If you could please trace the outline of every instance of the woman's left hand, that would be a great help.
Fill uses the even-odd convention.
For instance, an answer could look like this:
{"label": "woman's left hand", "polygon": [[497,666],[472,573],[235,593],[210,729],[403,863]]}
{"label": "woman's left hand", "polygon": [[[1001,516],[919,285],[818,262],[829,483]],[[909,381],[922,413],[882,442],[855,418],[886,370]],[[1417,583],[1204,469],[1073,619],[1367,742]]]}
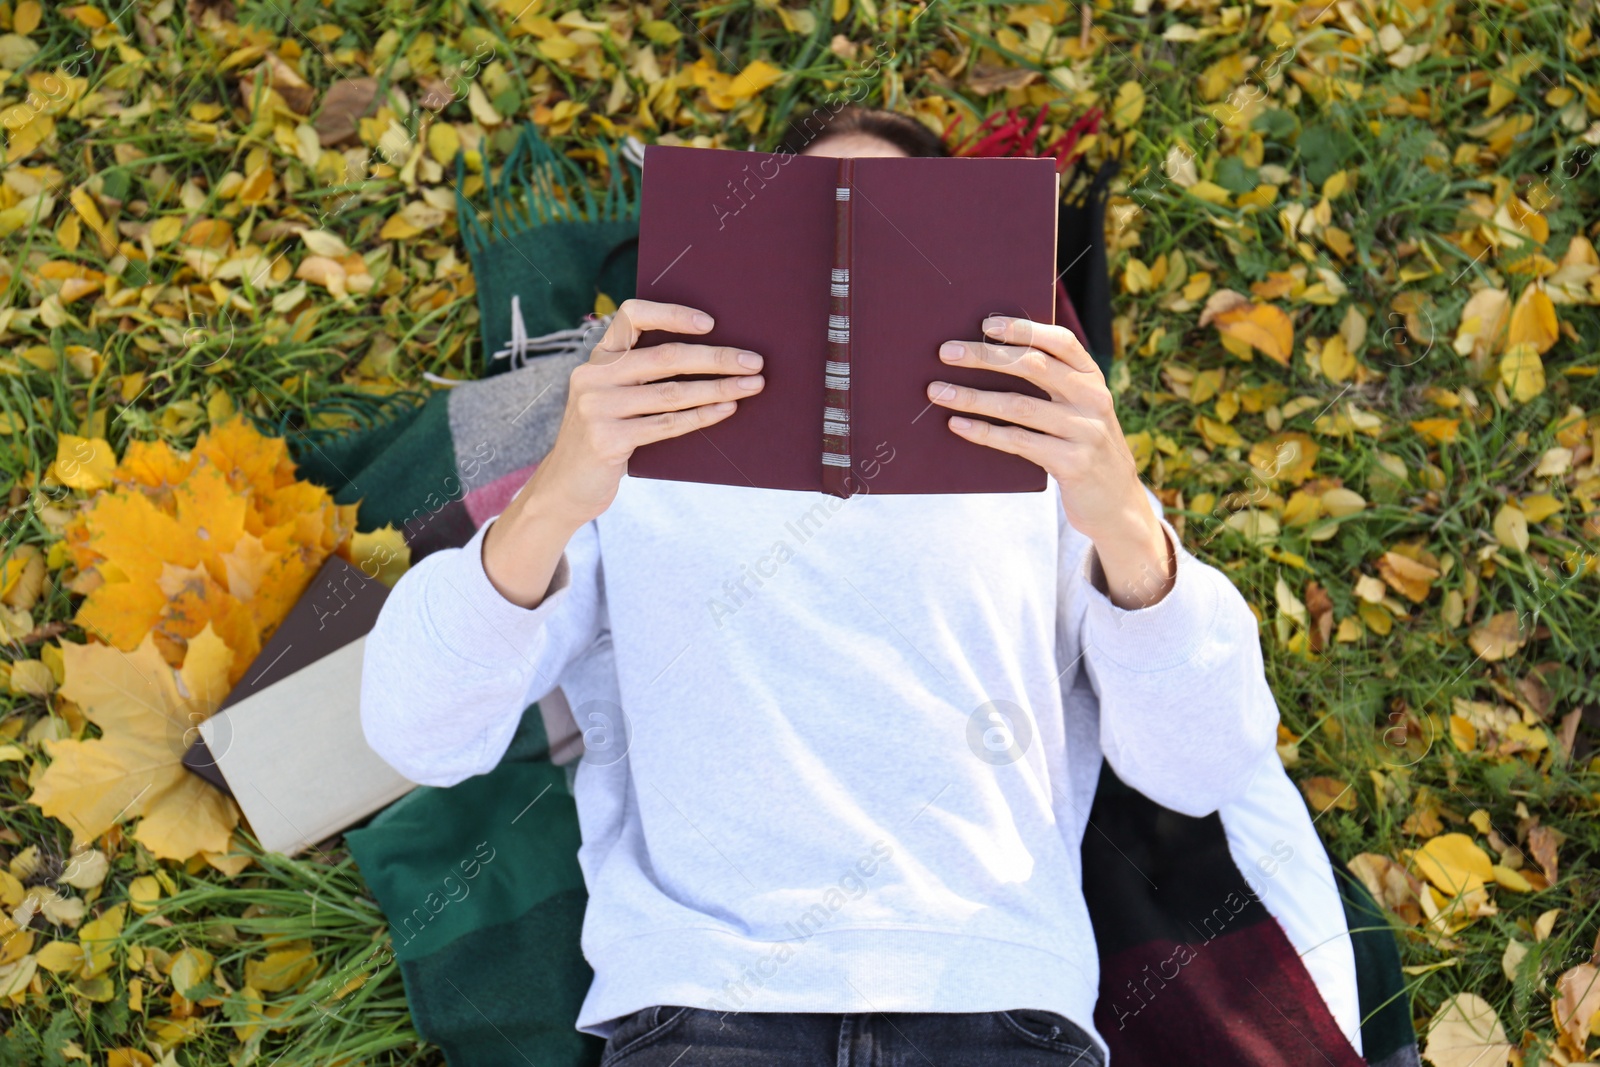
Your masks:
{"label": "woman's left hand", "polygon": [[984,319],[985,341],[948,341],[940,348],[940,359],[953,366],[989,369],[1023,378],[1048,394],[1049,400],[1018,392],[985,390],[936,381],[928,387],[929,400],[951,410],[1005,420],[1015,425],[1003,426],[953,415],[947,422],[952,432],[975,443],[1021,456],[1040,466],[1059,483],[1067,521],[1096,545],[1111,601],[1129,610],[1158,602],[1173,584],[1175,561],[1166,535],[1151,508],[1114,411],[1113,399],[1101,371],[1070,330],[1062,326],[997,316]]}

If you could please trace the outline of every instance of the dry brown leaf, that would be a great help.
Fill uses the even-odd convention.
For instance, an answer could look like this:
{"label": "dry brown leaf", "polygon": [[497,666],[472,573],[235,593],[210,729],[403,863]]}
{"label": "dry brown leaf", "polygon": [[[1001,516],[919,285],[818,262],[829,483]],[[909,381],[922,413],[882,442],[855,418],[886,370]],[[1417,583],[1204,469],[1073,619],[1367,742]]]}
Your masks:
{"label": "dry brown leaf", "polygon": [[377,80],[370,77],[337,80],[329,88],[323,99],[322,105],[312,124],[318,135],[320,145],[325,148],[335,146],[356,136],[359,120],[373,108],[377,90]]}
{"label": "dry brown leaf", "polygon": [[1334,622],[1333,612],[1334,608],[1331,598],[1324,588],[1315,580],[1306,582],[1304,597],[1304,603],[1311,619],[1310,640],[1312,651],[1321,651],[1329,646],[1332,637]]}
{"label": "dry brown leaf", "polygon": [[1361,853],[1351,859],[1348,865],[1375,899],[1385,907],[1409,924],[1420,925],[1425,917],[1419,903],[1420,895],[1427,890],[1422,882],[1398,863],[1386,856],[1373,853]]}
{"label": "dry brown leaf", "polygon": [[1569,969],[1557,980],[1553,1014],[1568,1052],[1582,1059],[1587,1059],[1584,1051],[1592,1031],[1593,1020],[1600,1011],[1600,970],[1588,962]]}
{"label": "dry brown leaf", "polygon": [[1024,88],[1040,78],[1039,71],[1023,68],[1009,67],[986,62],[980,62],[973,65],[968,74],[967,83],[971,91],[979,95],[987,95],[1005,90]]}
{"label": "dry brown leaf", "polygon": [[1557,881],[1558,867],[1558,850],[1561,838],[1557,831],[1542,825],[1530,827],[1527,837],[1528,850],[1540,865],[1548,881],[1553,884]]}
{"label": "dry brown leaf", "polygon": [[197,25],[210,25],[233,22],[236,17],[236,9],[233,0],[186,0],[185,8],[190,20]]}
{"label": "dry brown leaf", "polygon": [[1525,675],[1515,681],[1514,687],[1517,693],[1541,720],[1549,720],[1554,692],[1545,680],[1546,676],[1560,670],[1560,664],[1552,661],[1540,664]]}
{"label": "dry brown leaf", "polygon": [[300,74],[276,53],[270,50],[263,55],[269,84],[276,90],[296,115],[309,115],[315,99],[315,92]]}

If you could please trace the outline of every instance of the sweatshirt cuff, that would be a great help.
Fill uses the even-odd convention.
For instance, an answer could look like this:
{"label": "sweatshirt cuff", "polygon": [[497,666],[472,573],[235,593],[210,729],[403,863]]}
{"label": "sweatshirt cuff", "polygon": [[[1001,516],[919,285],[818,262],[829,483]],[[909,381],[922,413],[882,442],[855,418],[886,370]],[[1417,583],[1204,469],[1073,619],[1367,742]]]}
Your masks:
{"label": "sweatshirt cuff", "polygon": [[1084,557],[1083,576],[1088,588],[1088,635],[1090,653],[1105,656],[1127,670],[1144,673],[1171,668],[1188,662],[1212,631],[1220,606],[1215,571],[1189,553],[1165,517],[1158,520],[1173,552],[1174,585],[1158,603],[1131,610],[1118,607],[1108,598],[1097,550],[1092,545]]}
{"label": "sweatshirt cuff", "polygon": [[494,519],[489,520],[460,550],[442,553],[430,576],[426,600],[432,627],[440,641],[451,652],[465,661],[490,667],[505,666],[507,643],[516,654],[510,662],[525,658],[530,645],[553,611],[558,611],[571,586],[570,566],[565,551],[561,556],[544,599],[534,609],[525,608],[504,598],[488,579],[482,559],[482,542]]}

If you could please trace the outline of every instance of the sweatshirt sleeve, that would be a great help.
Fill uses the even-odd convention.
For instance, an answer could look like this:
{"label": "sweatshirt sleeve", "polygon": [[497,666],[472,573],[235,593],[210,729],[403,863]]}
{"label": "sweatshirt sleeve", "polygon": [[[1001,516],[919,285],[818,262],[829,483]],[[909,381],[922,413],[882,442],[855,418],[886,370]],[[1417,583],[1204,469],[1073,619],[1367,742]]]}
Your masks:
{"label": "sweatshirt sleeve", "polygon": [[529,610],[504,599],[488,580],[482,562],[482,542],[492,519],[462,548],[433,552],[405,574],[391,591],[365,644],[361,684],[361,722],[368,745],[404,777],[424,785],[447,786],[493,769],[504,754],[527,706],[552,691],[568,664],[592,645],[604,626],[598,541],[593,523],[583,526],[568,544],[543,602]]}
{"label": "sweatshirt sleeve", "polygon": [[[1206,816],[1245,791],[1264,754],[1275,744],[1278,712],[1265,675],[1257,618],[1224,573],[1190,555],[1171,526],[1160,518],[1176,558],[1175,583],[1161,601],[1143,608],[1128,611],[1115,606],[1104,592],[1098,556],[1092,546],[1081,557],[1088,604],[1081,632],[1084,662],[1099,699],[1101,749],[1120,778],[1163,806],[1193,817]],[[1161,518],[1161,505],[1151,496],[1152,507]]]}

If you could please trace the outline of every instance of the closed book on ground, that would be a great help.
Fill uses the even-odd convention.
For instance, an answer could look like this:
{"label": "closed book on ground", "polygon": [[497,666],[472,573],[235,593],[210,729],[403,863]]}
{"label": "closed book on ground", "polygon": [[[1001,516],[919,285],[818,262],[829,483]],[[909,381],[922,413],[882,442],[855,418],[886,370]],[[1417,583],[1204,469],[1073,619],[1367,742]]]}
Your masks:
{"label": "closed book on ground", "polygon": [[997,314],[1054,322],[1058,181],[1053,158],[842,158],[650,145],[644,155],[637,296],[694,307],[714,316],[712,332],[693,336],[647,331],[640,346],[675,340],[752,349],[764,355],[765,389],[715,426],[637,449],[628,468],[635,476],[833,493],[1039,492],[1046,484],[1045,472],[1030,461],[958,438],[945,424],[950,412],[927,401],[927,387],[933,381],[1046,396],[1023,379],[996,371],[949,367],[936,354],[944,340],[979,340],[984,317]]}
{"label": "closed book on ground", "polygon": [[219,710],[197,728],[201,737],[185,756],[184,764],[232,794],[264,850],[294,854],[355,824],[415,788],[368,747],[361,727],[359,705],[364,644],[386,596],[388,588],[336,556],[326,563]]}

